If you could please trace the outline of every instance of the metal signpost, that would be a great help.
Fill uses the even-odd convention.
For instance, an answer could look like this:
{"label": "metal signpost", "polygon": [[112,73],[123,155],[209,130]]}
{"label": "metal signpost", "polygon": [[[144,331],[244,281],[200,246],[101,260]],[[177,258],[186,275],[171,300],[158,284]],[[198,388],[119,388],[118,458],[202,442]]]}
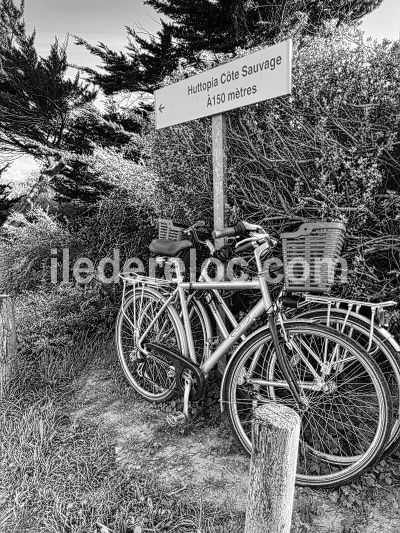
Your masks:
{"label": "metal signpost", "polygon": [[287,40],[224,64],[166,87],[155,91],[156,130],[162,128],[212,115],[213,183],[214,227],[218,229],[225,226],[226,186],[227,167],[226,156],[226,125],[225,112],[240,107],[291,93],[291,69],[292,47],[291,40]]}

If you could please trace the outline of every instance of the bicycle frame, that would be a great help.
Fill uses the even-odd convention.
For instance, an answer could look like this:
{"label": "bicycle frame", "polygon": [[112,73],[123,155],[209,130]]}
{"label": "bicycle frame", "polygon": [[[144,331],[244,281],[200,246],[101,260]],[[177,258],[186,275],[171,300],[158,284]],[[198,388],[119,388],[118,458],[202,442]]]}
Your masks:
{"label": "bicycle frame", "polygon": [[[270,246],[268,242],[256,247],[254,251],[258,273],[257,281],[228,281],[184,282],[177,280],[177,287],[165,300],[162,306],[143,334],[138,340],[138,347],[145,352],[143,343],[154,322],[167,306],[171,304],[177,294],[180,302],[182,316],[188,348],[189,356],[193,363],[197,364],[197,360],[190,321],[186,296],[186,292],[194,290],[206,291],[211,290],[217,291],[231,289],[241,290],[246,289],[258,289],[262,297],[240,322],[235,326],[232,332],[228,335],[225,327],[226,336],[219,346],[209,356],[199,368],[206,378],[218,362],[250,327],[260,315],[266,312],[268,317],[268,322],[277,356],[286,382],[292,393],[295,400],[298,405],[302,404],[300,387],[289,364],[283,355],[274,316],[276,308],[272,299],[266,280],[263,275],[261,256]],[[231,319],[236,323],[232,314]]]}
{"label": "bicycle frame", "polygon": [[[166,299],[158,312],[138,341],[138,346],[142,349],[142,344],[156,319],[177,296],[180,302],[183,322],[188,346],[189,356],[192,361],[197,364],[197,359],[193,339],[188,308],[188,303],[186,293],[193,290],[200,291],[206,291],[213,290],[235,329],[229,334],[220,315],[216,309],[213,314],[225,337],[221,344],[213,351],[200,368],[206,377],[212,369],[254,322],[257,318],[265,312],[272,315],[275,309],[266,281],[262,274],[262,266],[261,257],[264,251],[270,246],[267,242],[255,249],[255,257],[260,274],[256,280],[248,281],[217,281],[177,282],[176,287]],[[262,297],[243,319],[238,323],[218,292],[227,289],[242,290],[247,289],[258,289],[261,293]]]}
{"label": "bicycle frame", "polygon": [[[269,301],[268,305],[262,297],[259,301],[236,326],[230,334],[225,330],[224,334],[225,338],[221,343],[210,355],[200,368],[206,376],[218,362],[250,327],[260,315],[267,311],[273,306],[273,302]],[[184,283],[180,284],[176,290],[178,293],[183,315],[183,321],[188,342],[190,358],[195,362],[197,362],[191,330],[190,320],[187,308],[186,297],[185,291],[192,289],[197,290],[208,290],[213,289],[217,290],[232,289],[256,289],[260,288],[260,278],[255,282],[250,281],[232,282],[206,282]],[[216,310],[214,317],[222,318]]]}

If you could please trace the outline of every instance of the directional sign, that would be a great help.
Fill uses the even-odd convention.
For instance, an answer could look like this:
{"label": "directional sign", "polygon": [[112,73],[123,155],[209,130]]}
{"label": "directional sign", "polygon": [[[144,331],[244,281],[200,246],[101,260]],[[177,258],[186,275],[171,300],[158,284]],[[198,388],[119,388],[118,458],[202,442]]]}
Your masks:
{"label": "directional sign", "polygon": [[160,129],[166,127],[207,116],[218,114],[236,108],[280,96],[291,92],[291,68],[292,46],[291,39],[237,59],[181,81],[155,91],[156,129]]}

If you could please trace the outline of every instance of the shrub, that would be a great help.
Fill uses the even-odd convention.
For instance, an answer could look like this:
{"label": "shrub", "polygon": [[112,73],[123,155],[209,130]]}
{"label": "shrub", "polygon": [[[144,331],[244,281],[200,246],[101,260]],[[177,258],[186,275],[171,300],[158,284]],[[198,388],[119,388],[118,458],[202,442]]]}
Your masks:
{"label": "shrub", "polygon": [[20,214],[13,214],[10,219],[11,224],[1,236],[0,245],[0,288],[4,291],[14,293],[33,289],[50,282],[50,267],[51,249],[67,247],[71,244],[71,237],[69,233],[55,218],[50,216],[40,209],[35,209],[26,217]]}
{"label": "shrub", "polygon": [[137,257],[146,263],[148,256],[148,244],[156,234],[157,218],[156,208],[158,180],[154,173],[145,167],[123,158],[122,154],[112,149],[98,150],[88,159],[90,172],[98,176],[101,181],[112,185],[107,194],[89,207],[83,208],[77,200],[62,205],[58,213],[50,215],[41,209],[35,209],[25,216],[20,214],[12,215],[8,229],[1,235],[0,246],[0,290],[14,293],[46,286],[51,283],[51,249],[57,249],[58,273],[61,269],[61,249],[68,248],[70,261],[69,272],[71,276],[74,263],[79,258],[88,258],[97,266],[101,259],[108,257],[112,258],[114,249],[119,249],[121,268],[127,259]]}
{"label": "shrub", "polygon": [[122,263],[128,258],[139,257],[145,262],[148,255],[147,246],[156,233],[157,219],[158,187],[160,181],[154,172],[143,166],[125,159],[122,154],[111,150],[97,150],[91,161],[91,169],[100,175],[103,180],[116,186],[111,192],[96,204],[95,208],[90,216],[79,220],[70,222],[70,229],[73,234],[75,244],[80,249],[80,254],[96,262],[105,257],[113,257],[113,249],[119,249]]}
{"label": "shrub", "polygon": [[152,136],[152,154],[149,162],[154,170],[161,178],[158,183],[158,200],[157,210],[160,216],[183,222],[192,223],[198,220],[204,220],[208,223],[212,223],[212,208],[213,202],[211,128],[210,119],[205,119],[162,130]]}
{"label": "shrub", "polygon": [[62,352],[69,347],[73,347],[74,343],[79,336],[94,334],[101,326],[104,330],[108,327],[112,328],[116,312],[116,306],[100,284],[84,290],[72,284],[61,284],[50,289],[46,288],[38,289],[34,292],[27,292],[19,296],[16,303],[16,326],[20,356],[25,360],[35,361],[36,356],[44,351],[49,350]]}
{"label": "shrub", "polygon": [[[228,163],[228,212],[231,223],[242,217],[256,222],[277,233],[305,220],[344,220],[348,223],[347,256],[353,270],[346,290],[349,296],[377,298],[400,298],[397,279],[400,275],[399,246],[400,222],[400,102],[398,98],[400,42],[364,43],[359,30],[349,29],[337,31],[328,28],[326,37],[308,37],[295,45],[293,61],[293,90],[291,95],[232,111],[227,115]],[[210,118],[160,130],[153,138],[153,166],[166,182],[161,185],[161,210],[179,214],[183,218],[211,218],[212,176]]]}

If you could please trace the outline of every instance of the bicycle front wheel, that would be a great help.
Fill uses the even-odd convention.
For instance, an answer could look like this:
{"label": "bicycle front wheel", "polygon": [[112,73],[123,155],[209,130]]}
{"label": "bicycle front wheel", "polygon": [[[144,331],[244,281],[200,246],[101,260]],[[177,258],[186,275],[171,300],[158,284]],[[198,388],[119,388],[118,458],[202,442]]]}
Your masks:
{"label": "bicycle front wheel", "polygon": [[328,311],[326,308],[310,309],[297,317],[301,319],[304,318],[309,321],[316,321],[321,324],[326,324],[329,316],[329,325],[352,339],[363,348],[367,350],[370,344],[370,348],[368,352],[377,363],[384,376],[389,388],[393,409],[393,418],[391,431],[383,456],[384,457],[388,456],[399,447],[400,443],[400,365],[399,352],[389,343],[387,338],[382,333],[380,328],[374,327],[372,342],[370,343],[370,323],[366,322],[363,317],[359,318],[352,315],[348,316],[347,311],[342,309],[332,309]]}
{"label": "bicycle front wheel", "polygon": [[235,436],[246,451],[251,453],[251,422],[253,411],[258,406],[272,402],[282,403],[296,410],[301,418],[301,425],[296,484],[318,487],[332,487],[349,482],[361,474],[380,457],[390,432],[391,402],[387,385],[383,375],[376,363],[354,342],[333,329],[313,323],[287,322],[285,326],[289,346],[284,355],[289,361],[302,392],[303,407],[297,406],[281,370],[270,334],[267,328],[262,329],[242,345],[228,369],[224,392],[224,400],[227,405],[228,416]]}
{"label": "bicycle front wheel", "polygon": [[143,345],[150,342],[162,345],[187,356],[187,344],[183,326],[176,311],[171,304],[163,308],[165,301],[165,296],[154,289],[146,287],[140,287],[134,289],[131,295],[127,297],[118,315],[116,326],[116,343],[120,364],[129,383],[141,396],[152,402],[165,402],[175,395],[176,389],[174,365],[164,357],[157,353],[148,353],[143,350]]}

